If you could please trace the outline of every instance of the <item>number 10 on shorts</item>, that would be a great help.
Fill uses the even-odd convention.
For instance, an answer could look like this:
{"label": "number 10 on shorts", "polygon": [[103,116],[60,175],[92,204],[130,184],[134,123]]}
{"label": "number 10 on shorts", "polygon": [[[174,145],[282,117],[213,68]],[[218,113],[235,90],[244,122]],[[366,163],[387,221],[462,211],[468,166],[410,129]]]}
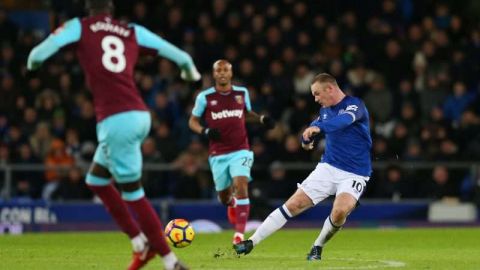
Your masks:
{"label": "number 10 on shorts", "polygon": [[359,193],[363,193],[362,192],[364,188],[363,184],[360,182],[356,180],[353,180],[352,187],[354,189]]}

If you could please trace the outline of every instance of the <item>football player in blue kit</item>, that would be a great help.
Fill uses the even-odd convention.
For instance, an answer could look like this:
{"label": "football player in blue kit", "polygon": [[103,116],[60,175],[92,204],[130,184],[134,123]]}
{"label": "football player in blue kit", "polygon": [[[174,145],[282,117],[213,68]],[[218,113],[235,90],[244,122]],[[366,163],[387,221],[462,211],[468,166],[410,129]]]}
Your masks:
{"label": "football player in blue kit", "polygon": [[312,82],[311,91],[316,103],[322,106],[317,119],[312,122],[304,131],[302,135],[302,145],[305,150],[313,150],[315,141],[323,134],[326,141],[325,151],[321,160],[316,167],[304,181],[298,185],[298,189],[283,205],[272,212],[264,221],[250,238],[234,246],[237,254],[249,254],[253,248],[270,235],[284,226],[288,220],[310,208],[330,196],[336,195],[330,215],[326,218],[321,231],[307,256],[307,260],[320,260],[323,247],[344,224],[348,215],[353,211],[370,177],[371,171],[371,158],[370,154],[372,143],[369,126],[369,114],[363,102],[358,98],[346,95],[339,87],[334,77],[325,73],[317,75]]}

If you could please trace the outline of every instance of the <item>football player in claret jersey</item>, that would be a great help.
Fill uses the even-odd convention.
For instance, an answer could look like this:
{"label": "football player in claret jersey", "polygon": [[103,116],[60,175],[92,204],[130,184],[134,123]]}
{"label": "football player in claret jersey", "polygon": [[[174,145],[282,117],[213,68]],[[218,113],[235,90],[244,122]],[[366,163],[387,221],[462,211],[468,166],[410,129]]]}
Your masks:
{"label": "football player in claret jersey", "polygon": [[298,187],[297,191],[280,207],[271,213],[249,239],[233,246],[238,254],[248,254],[261,241],[285,225],[288,220],[315,205],[331,195],[336,195],[330,215],[326,219],[319,235],[307,256],[307,260],[320,260],[323,247],[326,243],[344,224],[348,215],[353,211],[368,182],[371,172],[371,159],[370,155],[372,142],[370,135],[368,112],[363,102],[357,98],[345,95],[339,87],[334,77],[325,73],[316,76],[311,85],[311,91],[316,103],[322,104],[318,118],[305,129],[302,136],[302,145],[304,149],[309,150],[313,149],[315,140],[318,140],[320,132],[324,134],[326,142],[325,151],[321,161],[305,180]]}
{"label": "football player in claret jersey", "polygon": [[[189,123],[190,128],[195,132],[203,135],[209,139],[209,162],[219,199],[224,205],[228,206],[227,214],[229,222],[234,225],[235,233],[233,239],[235,245],[243,240],[246,223],[249,215],[250,205],[248,194],[248,182],[252,180],[250,173],[254,157],[249,145],[245,121],[262,123],[268,130],[275,126],[273,119],[265,115],[259,115],[252,111],[248,91],[245,87],[233,85],[231,80],[233,75],[231,63],[225,60],[217,60],[213,66],[213,77],[215,81],[215,86],[198,93]],[[200,122],[201,117],[205,120],[206,126],[202,126]]]}
{"label": "football player in claret jersey", "polygon": [[[29,56],[27,66],[29,70],[37,69],[44,61],[63,47],[68,45],[74,48],[81,66],[85,74],[87,85],[92,92],[97,121],[97,137],[99,142],[92,165],[86,177],[87,185],[101,200],[118,225],[131,239],[133,250],[133,259],[128,269],[139,269],[157,254],[161,256],[166,269],[187,269],[179,261],[166,243],[161,223],[154,209],[146,198],[140,181],[142,168],[141,144],[150,131],[151,119],[148,110],[142,99],[133,79],[134,69],[140,50],[149,50],[174,62],[181,68],[181,77],[186,80],[195,81],[200,79],[200,75],[189,55],[140,25],[122,23],[112,18],[113,6],[112,0],[87,0],[86,4],[90,16],[83,18],[74,18],[68,21],[32,50]],[[138,226],[128,211],[127,204],[137,217]],[[111,182],[112,177],[121,189],[120,194]]]}

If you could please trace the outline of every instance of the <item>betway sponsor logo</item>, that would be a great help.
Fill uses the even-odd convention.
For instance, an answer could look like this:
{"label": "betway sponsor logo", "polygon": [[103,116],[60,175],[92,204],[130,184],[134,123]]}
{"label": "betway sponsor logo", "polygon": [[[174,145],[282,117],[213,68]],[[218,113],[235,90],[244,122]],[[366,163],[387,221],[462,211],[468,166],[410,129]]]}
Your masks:
{"label": "betway sponsor logo", "polygon": [[211,116],[213,120],[236,117],[241,118],[242,118],[243,112],[243,110],[222,110],[224,111],[216,112],[211,112]]}

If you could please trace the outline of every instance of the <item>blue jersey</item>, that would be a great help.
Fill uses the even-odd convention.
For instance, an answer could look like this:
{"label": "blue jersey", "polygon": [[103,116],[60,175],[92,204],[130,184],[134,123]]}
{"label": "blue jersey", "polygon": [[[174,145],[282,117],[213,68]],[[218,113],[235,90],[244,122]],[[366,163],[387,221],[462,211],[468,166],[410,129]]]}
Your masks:
{"label": "blue jersey", "polygon": [[329,164],[339,169],[359,175],[364,176],[370,176],[371,172],[371,150],[372,142],[370,134],[369,121],[369,115],[366,107],[360,99],[350,96],[346,96],[341,102],[333,106],[322,108],[320,110],[319,117],[309,125],[319,127],[321,132],[325,134],[326,142],[325,152],[321,161]]}

